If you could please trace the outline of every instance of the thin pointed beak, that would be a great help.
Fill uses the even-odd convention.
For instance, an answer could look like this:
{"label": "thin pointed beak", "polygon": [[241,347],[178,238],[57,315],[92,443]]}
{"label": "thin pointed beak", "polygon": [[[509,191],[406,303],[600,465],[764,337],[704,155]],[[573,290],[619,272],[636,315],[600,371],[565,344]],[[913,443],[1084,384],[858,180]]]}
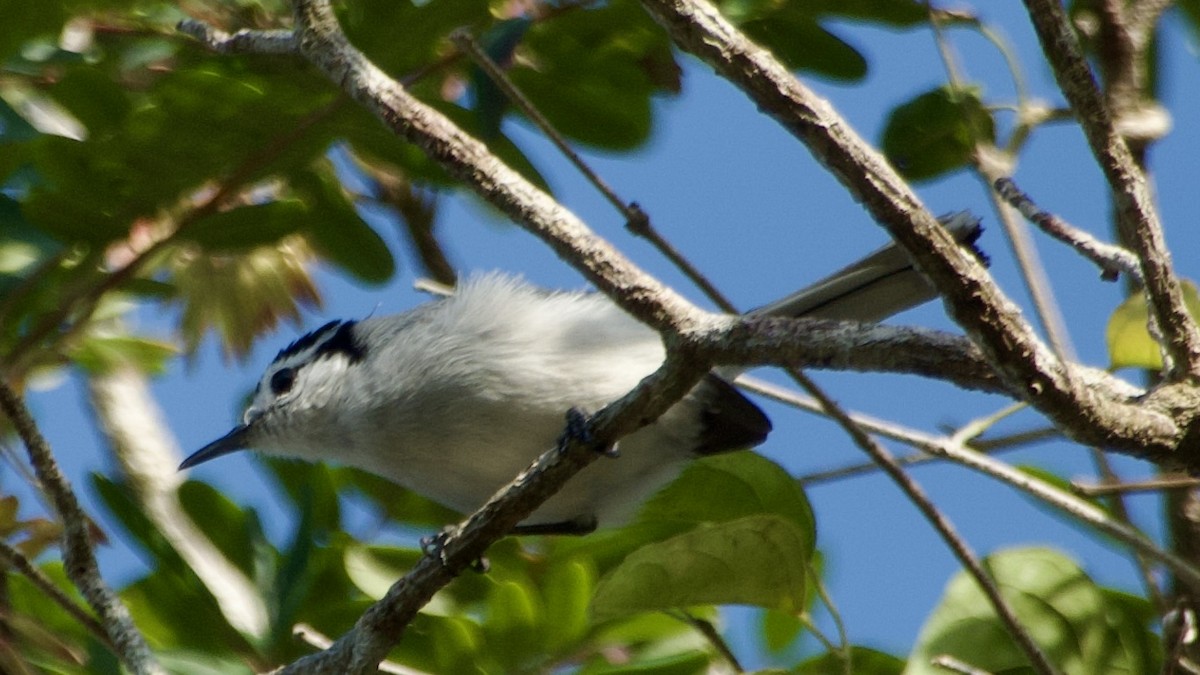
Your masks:
{"label": "thin pointed beak", "polygon": [[251,426],[243,424],[236,427],[224,436],[208,444],[185,459],[179,466],[179,470],[184,470],[224,455],[247,448],[251,431]]}

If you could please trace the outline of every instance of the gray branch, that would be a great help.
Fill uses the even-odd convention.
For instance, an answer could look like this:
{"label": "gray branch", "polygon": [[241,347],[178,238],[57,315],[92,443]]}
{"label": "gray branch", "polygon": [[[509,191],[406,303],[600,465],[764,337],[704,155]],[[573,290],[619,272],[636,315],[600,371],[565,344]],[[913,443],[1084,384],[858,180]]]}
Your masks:
{"label": "gray branch", "polygon": [[[1114,378],[1058,360],[1039,340],[1016,306],[995,286],[983,266],[960,248],[879,155],[850,129],[826,102],[809,92],[776,60],[729,25],[711,5],[691,0],[642,0],[679,45],[697,55],[745,91],[756,104],[804,141],[902,245],[942,292],[949,312],[979,347],[961,338],[925,331],[761,317],[730,317],[703,312],[632,264],[569,211],[494,156],[483,145],[374,66],[346,40],[327,0],[295,0],[295,48],[347,94],[375,114],[395,133],[419,147],[450,173],[543,241],[628,312],[659,331],[669,351],[663,367],[623,399],[605,408],[591,423],[587,443],[573,438],[546,454],[477,513],[448,534],[438,556],[427,556],[330,649],[292,664],[285,672],[372,672],[420,606],[586,464],[596,460],[596,451],[655,417],[680,398],[714,364],[771,364],[899,369],[950,379],[963,386],[1001,392],[1031,403],[1075,439],[1164,462],[1188,462],[1200,440],[1186,430],[1200,409],[1200,397],[1189,387],[1168,385],[1144,397]],[[184,30],[225,51],[254,50],[256,35],[226,36],[188,24]],[[268,50],[279,54],[289,42],[273,32],[262,35]]]}
{"label": "gray branch", "polygon": [[1179,279],[1175,275],[1159,217],[1144,173],[1138,166],[1096,83],[1060,0],[1025,0],[1031,19],[1060,87],[1071,106],[1112,191],[1117,214],[1117,223],[1123,238],[1139,259],[1152,313],[1166,341],[1165,346],[1176,366],[1178,378],[1200,379],[1200,329],[1187,311]]}
{"label": "gray branch", "polygon": [[26,447],[33,467],[40,483],[49,496],[64,525],[63,558],[66,573],[96,613],[124,665],[138,675],[162,672],[141,635],[134,625],[127,609],[107,585],[99,573],[89,533],[89,519],[82,509],[67,479],[61,472],[45,439],[41,434],[24,403],[7,384],[0,382],[0,408],[13,424]]}

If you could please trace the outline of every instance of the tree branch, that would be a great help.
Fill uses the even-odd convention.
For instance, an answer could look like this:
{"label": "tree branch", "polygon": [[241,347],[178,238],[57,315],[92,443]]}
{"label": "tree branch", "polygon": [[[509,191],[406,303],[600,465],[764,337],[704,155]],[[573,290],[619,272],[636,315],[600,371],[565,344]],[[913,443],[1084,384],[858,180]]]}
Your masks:
{"label": "tree branch", "polygon": [[1049,659],[1020,621],[982,562],[943,513],[936,506],[920,486],[896,461],[892,454],[862,428],[813,381],[798,370],[791,374],[809,394],[820,403],[823,409],[851,438],[895,482],[935,529],[976,583],[1017,645],[1026,656],[1035,671],[1044,675],[1052,675],[1058,672]]}
{"label": "tree branch", "polygon": [[108,634],[104,626],[99,622],[74,600],[68,596],[48,577],[17,549],[0,540],[0,559],[6,567],[11,567],[27,577],[31,583],[84,627],[113,652],[117,653],[117,647]]}
{"label": "tree branch", "polygon": [[129,367],[88,379],[89,395],[101,427],[145,514],[209,590],[229,624],[243,634],[258,637],[266,636],[269,626],[268,611],[253,583],[217,549],[207,535],[199,530],[183,509],[178,497],[178,488],[182,480],[177,468],[182,455],[174,438],[170,435],[142,374]]}
{"label": "tree branch", "polygon": [[329,649],[297,660],[280,671],[285,674],[322,674],[371,673],[399,639],[408,624],[435,593],[482,556],[491,543],[504,536],[592,461],[608,461],[602,453],[620,437],[656,418],[688,392],[707,371],[709,366],[693,355],[669,352],[665,364],[626,396],[602,409],[590,422],[584,434],[570,433],[570,423],[557,448],[549,450],[465,521],[445,532],[435,555],[427,555],[359,618],[353,629],[337,640]]}
{"label": "tree branch", "polygon": [[49,495],[64,525],[63,555],[66,573],[98,616],[124,665],[138,675],[162,672],[152,656],[142,636],[135,627],[127,610],[103,580],[99,572],[88,531],[88,520],[65,477],[58,468],[48,444],[41,434],[24,403],[6,383],[0,382],[0,408],[13,424],[26,447],[39,482]]}
{"label": "tree branch", "polygon": [[1166,340],[1165,346],[1175,363],[1177,377],[1200,378],[1200,329],[1187,311],[1179,281],[1174,272],[1159,218],[1144,174],[1138,166],[1098,88],[1060,0],[1024,0],[1031,19],[1060,87],[1075,113],[1090,146],[1108,181],[1113,194],[1122,238],[1133,250],[1139,259],[1151,310]]}
{"label": "tree branch", "polygon": [[702,0],[641,0],[653,17],[668,30],[676,44],[703,60],[747,94],[760,110],[778,121],[812,151],[908,252],[941,293],[951,317],[966,330],[1008,389],[1038,409],[1076,440],[1165,462],[1192,464],[1200,461],[1200,433],[1189,432],[1198,419],[1187,407],[1196,403],[1195,392],[1177,388],[1159,392],[1152,406],[1142,406],[1096,393],[1080,381],[1080,370],[1060,361],[1043,345],[1018,309],[997,287],[979,262],[959,248],[893,169],[838,116],[829,104],[806,88],[777,60],[730,24],[712,5]]}

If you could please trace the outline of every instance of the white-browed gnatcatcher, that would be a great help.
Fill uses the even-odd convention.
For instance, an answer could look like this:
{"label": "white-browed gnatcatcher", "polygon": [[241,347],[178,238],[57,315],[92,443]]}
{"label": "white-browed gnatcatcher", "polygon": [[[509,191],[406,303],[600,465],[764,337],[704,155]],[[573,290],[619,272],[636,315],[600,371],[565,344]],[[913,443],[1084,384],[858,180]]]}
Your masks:
{"label": "white-browed gnatcatcher", "polygon": [[[181,469],[245,448],[313,461],[326,460],[365,469],[465,513],[472,512],[557,441],[568,409],[595,411],[622,396],[661,365],[665,353],[658,334],[624,312],[601,293],[547,292],[510,276],[490,274],[469,278],[451,295],[399,315],[327,323],[282,349],[261,377],[243,424],[186,458]],[[525,532],[579,532],[625,520],[650,495],[676,476],[690,458],[752,447],[764,441],[771,427],[763,412],[716,374],[710,375],[656,421],[620,440],[620,457],[592,463],[521,524]],[[933,298],[936,293],[900,248],[893,244],[799,292],[757,311],[771,314],[874,322]],[[943,220],[958,240],[970,245],[980,232],[976,220],[962,212]]]}

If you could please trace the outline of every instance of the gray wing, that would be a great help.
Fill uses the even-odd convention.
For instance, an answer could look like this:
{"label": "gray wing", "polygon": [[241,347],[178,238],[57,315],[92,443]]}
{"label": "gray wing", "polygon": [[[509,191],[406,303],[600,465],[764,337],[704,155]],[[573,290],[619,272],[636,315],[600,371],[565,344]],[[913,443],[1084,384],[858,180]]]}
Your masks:
{"label": "gray wing", "polygon": [[[937,297],[936,291],[916,268],[902,247],[894,243],[786,298],[750,312],[756,314],[877,322]],[[763,442],[771,429],[770,421],[760,409],[720,376],[710,373],[693,393],[701,404],[702,428],[697,454],[706,455],[748,448]],[[986,256],[973,245],[982,231],[979,220],[964,211],[940,219],[953,236],[986,263]],[[737,375],[733,369],[718,369],[723,374],[730,377]]]}
{"label": "gray wing", "polygon": [[[754,310],[749,314],[761,314],[870,322],[879,322],[895,314],[933,299],[937,295],[936,291],[915,267],[902,247],[894,243],[800,291],[767,306]],[[986,262],[986,257],[974,245],[982,230],[977,219],[965,211],[942,217],[941,221],[960,243],[971,247],[975,255]]]}

